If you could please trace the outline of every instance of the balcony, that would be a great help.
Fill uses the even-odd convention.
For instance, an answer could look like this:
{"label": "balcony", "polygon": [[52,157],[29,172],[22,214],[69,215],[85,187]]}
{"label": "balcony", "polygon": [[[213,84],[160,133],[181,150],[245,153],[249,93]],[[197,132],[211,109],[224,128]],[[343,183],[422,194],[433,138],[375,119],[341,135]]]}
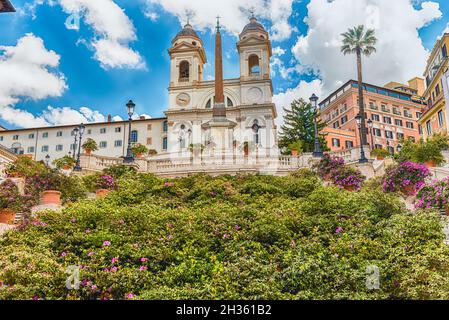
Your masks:
{"label": "balcony", "polygon": [[401,116],[401,111],[396,109],[393,109],[393,114],[396,115]]}
{"label": "balcony", "polygon": [[381,110],[383,112],[389,113],[392,111],[390,109],[386,107],[382,107]]}
{"label": "balcony", "polygon": [[370,103],[369,108],[372,110],[376,110],[377,111],[379,109],[378,106],[374,105],[371,105]]}

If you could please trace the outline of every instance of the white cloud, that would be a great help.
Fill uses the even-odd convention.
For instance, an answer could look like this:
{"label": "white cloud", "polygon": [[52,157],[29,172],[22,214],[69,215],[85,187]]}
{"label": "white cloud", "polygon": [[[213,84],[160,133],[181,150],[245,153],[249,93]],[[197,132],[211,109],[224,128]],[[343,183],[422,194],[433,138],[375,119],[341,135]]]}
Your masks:
{"label": "white cloud", "polygon": [[0,92],[0,118],[16,127],[36,127],[54,125],[96,122],[106,121],[106,117],[99,112],[83,107],[78,111],[68,107],[58,108],[48,106],[39,116],[17,107],[17,103],[25,99],[40,100],[50,97],[60,97],[67,88],[65,76],[56,70],[59,65],[60,57],[56,52],[46,49],[42,39],[30,33],[18,40],[17,46],[0,46]]}
{"label": "white cloud", "polygon": [[147,12],[153,12],[155,7],[159,5],[166,11],[176,15],[179,19],[181,24],[184,25],[186,21],[186,12],[192,13],[191,23],[197,30],[213,29],[216,24],[216,16],[220,14],[222,25],[229,31],[234,34],[239,34],[248,22],[249,11],[254,10],[256,16],[265,19],[270,20],[272,24],[270,31],[273,40],[284,40],[290,37],[295,28],[289,24],[288,20],[292,13],[292,5],[294,0],[230,0],[222,1],[200,0],[146,0],[148,7]]}
{"label": "white cloud", "polygon": [[301,81],[296,88],[288,88],[285,92],[279,93],[273,96],[273,101],[277,107],[278,117],[276,122],[280,130],[280,126],[283,122],[284,113],[283,109],[285,108],[289,109],[292,101],[301,98],[308,102],[313,93],[320,97],[322,96],[322,84],[320,79],[316,79],[310,82],[305,81]]}
{"label": "white cloud", "polygon": [[421,9],[415,9],[409,0],[336,0],[332,1],[322,0],[311,0],[308,6],[308,16],[305,21],[309,27],[307,35],[299,37],[292,51],[305,72],[312,70],[319,74],[323,81],[325,94],[331,91],[351,78],[356,78],[356,65],[354,56],[345,56],[340,52],[341,40],[341,34],[349,28],[362,24],[375,29],[378,40],[377,53],[368,58],[364,58],[364,80],[376,84],[382,85],[390,81],[405,81],[416,76],[421,76],[424,70],[428,54],[423,45],[418,33],[419,29],[442,16],[438,3],[428,1],[421,3]]}
{"label": "white cloud", "polygon": [[[85,21],[95,32],[96,36],[92,41],[92,47],[96,51],[94,56],[101,64],[104,69],[114,68],[123,68],[140,69],[145,68],[145,64],[140,54],[129,47],[129,42],[137,40],[134,26],[130,19],[118,5],[113,0],[57,0],[65,12],[71,15],[75,14],[84,17]],[[49,5],[55,5],[55,0],[49,0]]]}

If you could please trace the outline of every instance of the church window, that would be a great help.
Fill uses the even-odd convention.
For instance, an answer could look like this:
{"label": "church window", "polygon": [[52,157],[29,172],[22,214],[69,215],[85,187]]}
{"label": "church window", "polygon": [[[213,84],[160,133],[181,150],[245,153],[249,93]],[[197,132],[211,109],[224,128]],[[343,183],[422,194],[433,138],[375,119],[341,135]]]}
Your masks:
{"label": "church window", "polygon": [[188,82],[190,78],[190,66],[188,61],[183,61],[180,63],[179,72],[180,72],[179,77],[179,81],[182,82]]}
{"label": "church window", "polygon": [[249,67],[250,75],[259,75],[260,73],[259,57],[256,55],[251,55],[249,58]]}
{"label": "church window", "polygon": [[256,119],[253,124],[252,128],[253,132],[253,140],[256,145],[259,145],[260,143],[260,128],[258,120]]}
{"label": "church window", "polygon": [[212,99],[213,98],[209,99],[206,105],[206,109],[210,109],[212,106]]}
{"label": "church window", "polygon": [[233,102],[232,101],[228,96],[227,101],[227,107],[233,107]]}

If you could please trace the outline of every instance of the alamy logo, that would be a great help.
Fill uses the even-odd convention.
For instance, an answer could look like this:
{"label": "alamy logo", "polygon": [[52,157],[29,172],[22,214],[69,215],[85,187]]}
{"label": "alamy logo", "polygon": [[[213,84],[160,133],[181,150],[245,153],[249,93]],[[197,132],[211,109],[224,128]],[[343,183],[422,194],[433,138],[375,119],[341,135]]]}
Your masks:
{"label": "alamy logo", "polygon": [[79,31],[80,27],[80,15],[77,13],[75,13],[71,15],[66,19],[65,24],[66,28],[70,30],[74,30]]}
{"label": "alamy logo", "polygon": [[380,288],[380,270],[378,266],[368,266],[366,269],[366,287],[370,290],[379,290]]}
{"label": "alamy logo", "polygon": [[80,286],[80,268],[77,266],[69,266],[66,271],[67,274],[69,274],[69,276],[66,281],[66,288],[69,290],[79,290]]}

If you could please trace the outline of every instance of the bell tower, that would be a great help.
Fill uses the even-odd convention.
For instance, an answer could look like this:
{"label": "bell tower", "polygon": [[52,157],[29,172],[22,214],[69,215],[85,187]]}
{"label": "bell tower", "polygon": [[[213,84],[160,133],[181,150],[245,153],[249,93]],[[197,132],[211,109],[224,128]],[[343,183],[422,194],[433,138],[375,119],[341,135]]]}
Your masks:
{"label": "bell tower", "polygon": [[265,29],[262,24],[257,21],[256,17],[253,14],[248,25],[246,25],[239,37],[239,41],[237,44],[238,51],[240,56],[240,67],[241,79],[242,81],[255,80],[270,79],[270,59],[272,55],[272,50],[271,43],[268,32]]}
{"label": "bell tower", "polygon": [[203,81],[203,73],[204,65],[207,61],[205,52],[202,41],[191,25],[188,22],[181,31],[176,36],[172,41],[172,47],[168,50],[169,52],[171,62],[170,65],[170,87],[174,87],[191,86],[199,83]]}

